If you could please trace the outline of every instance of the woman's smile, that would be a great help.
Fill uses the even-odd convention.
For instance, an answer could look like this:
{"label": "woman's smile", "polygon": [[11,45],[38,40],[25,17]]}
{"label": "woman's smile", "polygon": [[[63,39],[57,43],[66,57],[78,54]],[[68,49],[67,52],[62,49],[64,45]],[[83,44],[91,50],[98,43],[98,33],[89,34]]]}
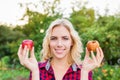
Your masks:
{"label": "woman's smile", "polygon": [[65,49],[55,49],[55,52],[59,54],[62,54],[63,53]]}

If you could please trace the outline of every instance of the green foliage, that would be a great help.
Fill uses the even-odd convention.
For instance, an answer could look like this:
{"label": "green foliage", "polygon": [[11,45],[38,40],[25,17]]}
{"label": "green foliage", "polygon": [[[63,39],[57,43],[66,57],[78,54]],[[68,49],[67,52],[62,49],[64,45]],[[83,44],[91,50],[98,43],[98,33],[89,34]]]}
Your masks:
{"label": "green foliage", "polygon": [[7,68],[10,60],[9,56],[4,56],[0,61],[0,69]]}
{"label": "green foliage", "polygon": [[18,39],[24,37],[24,34],[18,31],[13,31],[12,28],[2,25],[0,25],[0,41],[1,45],[0,43],[0,49],[1,53],[0,58],[1,58],[7,55],[12,56],[10,55],[14,53],[12,52],[16,52],[18,51],[14,49],[18,49],[16,48],[16,44],[18,40]]}
{"label": "green foliage", "polygon": [[108,17],[101,17],[98,19],[98,23],[96,23],[97,25],[95,26],[99,27],[97,28],[101,30],[102,28],[102,31],[98,32],[101,36],[98,37],[98,39],[101,43],[101,47],[103,48],[105,55],[105,57],[107,60],[115,57],[120,56],[119,54],[120,50],[120,49],[119,45],[120,46],[119,42],[120,38],[119,34],[120,34],[119,28],[120,30],[120,22],[119,24],[120,18],[114,17],[115,16],[110,16]]}
{"label": "green foliage", "polygon": [[[18,69],[14,70],[10,69],[12,70],[0,70],[0,80],[28,80],[29,76],[29,71],[25,69],[20,70]],[[3,73],[4,73],[4,74],[3,75]]]}
{"label": "green foliage", "polygon": [[115,16],[102,16],[104,17],[99,16],[97,20],[95,19],[94,14],[94,10],[90,9],[87,10],[84,8],[79,11],[74,11],[70,18],[75,27],[75,28],[78,32],[80,36],[82,39],[82,40],[84,47],[86,47],[86,43],[90,40],[98,40],[100,43],[100,45],[104,52],[105,58],[107,60],[120,56],[119,54],[120,50],[120,49],[119,45],[120,46],[119,42],[120,38],[120,30],[119,32],[120,28],[120,18]]}
{"label": "green foliage", "polygon": [[82,9],[78,11],[74,11],[71,15],[70,17],[71,21],[77,30],[82,33],[85,29],[85,28],[89,27],[94,23],[95,19],[95,14],[93,9],[86,9],[84,6]]}
{"label": "green foliage", "polygon": [[104,65],[100,68],[94,70],[93,72],[93,76],[94,80],[120,80],[120,74],[119,76],[120,72],[120,69],[118,65],[112,66],[110,66],[106,64]]}

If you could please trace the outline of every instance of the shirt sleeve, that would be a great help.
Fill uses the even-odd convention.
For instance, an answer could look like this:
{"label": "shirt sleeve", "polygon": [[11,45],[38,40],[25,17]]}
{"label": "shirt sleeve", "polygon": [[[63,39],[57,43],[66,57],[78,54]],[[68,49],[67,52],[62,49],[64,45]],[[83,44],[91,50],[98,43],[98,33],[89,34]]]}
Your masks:
{"label": "shirt sleeve", "polygon": [[32,72],[30,70],[29,80],[32,80]]}
{"label": "shirt sleeve", "polygon": [[92,72],[91,70],[88,74],[88,80],[93,80],[92,77]]}

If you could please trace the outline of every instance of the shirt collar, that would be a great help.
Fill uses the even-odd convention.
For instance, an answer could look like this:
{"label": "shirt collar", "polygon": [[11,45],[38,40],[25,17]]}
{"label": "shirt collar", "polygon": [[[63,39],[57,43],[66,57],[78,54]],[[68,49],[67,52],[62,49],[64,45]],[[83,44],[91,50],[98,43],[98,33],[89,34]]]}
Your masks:
{"label": "shirt collar", "polygon": [[[51,65],[50,64],[50,60],[49,60],[46,62],[45,69],[48,71]],[[79,68],[74,62],[72,65],[72,69],[73,71],[77,71],[77,68]]]}
{"label": "shirt collar", "polygon": [[74,62],[72,65],[72,67],[73,71],[77,71],[77,66]]}
{"label": "shirt collar", "polygon": [[45,66],[45,69],[48,71],[50,67],[50,60],[48,60]]}

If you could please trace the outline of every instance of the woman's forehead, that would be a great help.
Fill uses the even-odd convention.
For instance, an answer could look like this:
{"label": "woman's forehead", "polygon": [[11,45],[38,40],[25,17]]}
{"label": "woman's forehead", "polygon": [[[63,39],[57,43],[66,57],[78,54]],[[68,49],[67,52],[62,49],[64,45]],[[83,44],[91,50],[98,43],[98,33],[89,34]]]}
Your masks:
{"label": "woman's forehead", "polygon": [[59,35],[57,34],[66,35],[70,35],[70,33],[68,29],[63,25],[61,25],[54,27],[52,30],[51,35]]}

